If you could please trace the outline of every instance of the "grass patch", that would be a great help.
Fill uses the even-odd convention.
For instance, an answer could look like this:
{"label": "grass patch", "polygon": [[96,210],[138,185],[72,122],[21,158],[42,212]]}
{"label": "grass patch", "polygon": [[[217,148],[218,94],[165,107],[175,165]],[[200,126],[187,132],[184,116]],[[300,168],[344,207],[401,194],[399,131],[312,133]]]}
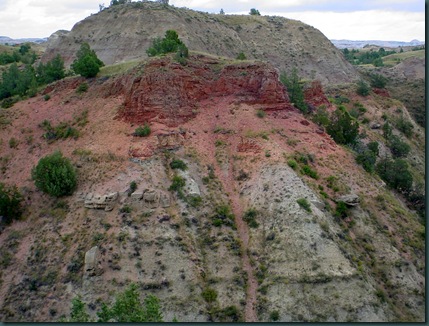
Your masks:
{"label": "grass patch", "polygon": [[133,68],[138,65],[140,61],[138,60],[130,60],[132,61],[128,61],[111,65],[105,66],[100,68],[100,72],[98,74],[99,77],[116,75],[122,73],[123,73]]}
{"label": "grass patch", "polygon": [[313,211],[311,209],[310,203],[306,200],[308,199],[303,198],[299,198],[298,200],[297,198],[297,202],[301,208],[302,208],[308,212],[309,212]]}

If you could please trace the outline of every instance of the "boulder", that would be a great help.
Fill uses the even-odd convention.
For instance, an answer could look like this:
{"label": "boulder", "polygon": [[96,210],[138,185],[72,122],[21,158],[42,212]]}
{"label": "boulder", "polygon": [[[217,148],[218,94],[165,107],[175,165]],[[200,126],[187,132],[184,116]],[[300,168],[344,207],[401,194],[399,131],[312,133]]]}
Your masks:
{"label": "boulder", "polygon": [[346,205],[351,206],[355,206],[359,205],[360,200],[358,195],[356,194],[349,194],[337,198],[336,201],[337,202],[344,202]]}
{"label": "boulder", "polygon": [[143,197],[143,191],[135,191],[137,192],[133,192],[130,197],[132,202],[136,202],[140,201]]}
{"label": "boulder", "polygon": [[99,251],[97,246],[95,246],[85,253],[85,258],[84,271],[85,275],[89,276],[93,276],[97,274],[98,259]]}

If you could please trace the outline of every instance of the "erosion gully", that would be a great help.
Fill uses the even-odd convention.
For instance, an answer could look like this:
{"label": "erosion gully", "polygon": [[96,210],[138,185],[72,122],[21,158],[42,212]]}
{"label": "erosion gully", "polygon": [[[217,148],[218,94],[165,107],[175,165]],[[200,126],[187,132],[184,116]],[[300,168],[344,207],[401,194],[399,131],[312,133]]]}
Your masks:
{"label": "erosion gully", "polygon": [[216,167],[217,173],[225,191],[229,196],[232,210],[235,216],[235,219],[238,235],[241,241],[242,247],[242,265],[244,270],[247,274],[248,279],[247,282],[247,287],[245,313],[245,322],[257,322],[258,318],[256,313],[257,295],[258,282],[257,282],[252,265],[251,265],[248,253],[249,235],[249,228],[242,218],[243,214],[242,204],[241,206],[239,193],[235,187],[236,183],[233,176],[232,164],[229,165],[228,171],[223,171],[217,164]]}

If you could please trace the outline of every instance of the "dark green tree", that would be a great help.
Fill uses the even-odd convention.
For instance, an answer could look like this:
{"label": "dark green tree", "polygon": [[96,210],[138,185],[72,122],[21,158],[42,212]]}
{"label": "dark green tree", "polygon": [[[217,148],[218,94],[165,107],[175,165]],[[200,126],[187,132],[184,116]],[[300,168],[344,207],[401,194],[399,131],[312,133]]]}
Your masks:
{"label": "dark green tree", "polygon": [[153,40],[152,45],[146,52],[149,57],[175,52],[179,51],[181,57],[188,57],[188,50],[184,44],[179,38],[177,32],[173,30],[167,30],[163,39],[159,37]]}
{"label": "dark green tree", "polygon": [[91,49],[88,43],[83,43],[77,53],[77,57],[74,61],[71,67],[76,73],[84,77],[88,78],[96,76],[100,69],[104,64],[97,56],[94,50]]}
{"label": "dark green tree", "polygon": [[21,203],[23,199],[22,195],[18,190],[16,186],[8,186],[0,182],[0,214],[3,218],[3,221],[7,224],[11,223],[14,219],[18,219],[22,213],[22,207]]}
{"label": "dark green tree", "polygon": [[361,165],[362,165],[365,170],[370,173],[374,172],[374,168],[376,161],[376,155],[372,150],[366,149],[365,150],[358,154],[356,158],[356,162]]}
{"label": "dark green tree", "polygon": [[37,77],[40,84],[48,84],[54,81],[62,79],[65,77],[65,72],[64,61],[58,53],[54,58],[46,63],[47,64],[40,63],[37,68]]}
{"label": "dark green tree", "polygon": [[397,158],[402,157],[406,157],[409,153],[411,148],[408,144],[401,140],[401,138],[395,135],[392,135],[389,139],[389,146],[392,153],[393,157]]}
{"label": "dark green tree", "polygon": [[69,159],[65,157],[63,157],[61,152],[57,151],[40,159],[37,165],[32,170],[32,177],[35,182],[36,187],[48,194],[55,197],[59,197],[72,194],[77,185],[76,172]]}
{"label": "dark green tree", "polygon": [[280,80],[286,87],[290,100],[294,105],[297,108],[303,113],[307,113],[308,109],[304,101],[304,97],[303,88],[299,80],[296,67],[294,68],[289,76],[285,73],[280,74]]}
{"label": "dark green tree", "polygon": [[358,95],[365,96],[369,95],[369,93],[370,89],[368,85],[365,81],[361,79],[357,84],[357,89],[356,91]]}
{"label": "dark green tree", "polygon": [[122,293],[118,294],[114,303],[110,306],[104,303],[103,302],[101,310],[97,314],[99,322],[108,322],[109,320],[113,320],[117,322],[162,322],[163,318],[158,298],[152,295],[148,295],[144,300],[144,304],[141,303],[137,285],[133,283]]}
{"label": "dark green tree", "polygon": [[359,133],[359,123],[351,117],[347,111],[342,110],[340,106],[337,110],[332,113],[330,121],[326,129],[327,133],[333,138],[336,143],[341,144],[353,144],[355,143]]}
{"label": "dark green tree", "polygon": [[69,320],[66,321],[70,322],[74,322],[79,323],[90,322],[91,320],[89,314],[86,312],[85,305],[81,300],[80,297],[76,297],[72,299],[72,307]]}
{"label": "dark green tree", "polygon": [[399,191],[404,193],[408,193],[412,190],[413,178],[409,170],[408,169],[408,165],[406,161],[402,159],[398,159],[392,160],[385,158],[380,161],[376,166],[376,171],[379,176],[385,181],[387,185]]}
{"label": "dark green tree", "polygon": [[260,16],[260,14],[259,10],[258,10],[254,8],[251,8],[249,14],[251,15],[255,15]]}
{"label": "dark green tree", "polygon": [[384,89],[387,83],[387,78],[380,74],[372,74],[370,78],[370,83],[371,87],[379,88]]}
{"label": "dark green tree", "polygon": [[390,125],[389,121],[386,121],[383,126],[382,128],[383,132],[383,135],[386,140],[390,139],[390,138],[392,135],[392,127]]}

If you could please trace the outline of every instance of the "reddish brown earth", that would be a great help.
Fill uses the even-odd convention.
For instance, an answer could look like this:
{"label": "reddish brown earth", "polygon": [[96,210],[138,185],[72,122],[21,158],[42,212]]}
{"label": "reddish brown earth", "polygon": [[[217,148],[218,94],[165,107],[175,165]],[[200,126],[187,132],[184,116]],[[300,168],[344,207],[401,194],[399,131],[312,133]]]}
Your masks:
{"label": "reddish brown earth", "polygon": [[[234,100],[241,103],[256,104],[263,104],[265,110],[281,110],[291,107],[284,87],[278,80],[278,75],[276,71],[271,65],[260,63],[239,62],[221,67],[221,60],[200,55],[195,55],[190,58],[187,65],[183,66],[176,62],[172,62],[169,58],[155,59],[145,66],[143,76],[137,75],[130,81],[128,76],[121,84],[126,85],[124,107],[119,114],[119,118],[125,121],[134,123],[159,122],[171,127],[175,127],[196,116],[203,100],[234,96]],[[119,87],[115,90],[122,91]]]}
{"label": "reddish brown earth", "polygon": [[[355,164],[354,157],[336,143],[314,123],[305,119],[299,111],[293,108],[274,68],[264,63],[248,62],[225,63],[222,59],[195,55],[186,66],[181,66],[167,58],[150,60],[148,64],[139,66],[123,76],[86,80],[79,78],[70,78],[47,87],[43,93],[52,97],[46,102],[41,95],[18,103],[7,112],[10,123],[0,130],[3,141],[1,145],[2,157],[9,157],[1,176],[4,182],[27,188],[27,203],[29,207],[42,206],[46,198],[36,190],[30,177],[32,168],[40,158],[59,149],[77,165],[80,159],[72,152],[77,149],[85,149],[101,157],[108,155],[117,159],[106,162],[101,159],[96,170],[82,176],[77,192],[85,192],[102,179],[112,189],[119,189],[124,184],[116,179],[117,175],[133,164],[127,160],[131,157],[147,158],[162,150],[182,147],[195,150],[201,166],[213,165],[236,218],[237,231],[243,248],[242,265],[248,278],[245,314],[245,321],[258,321],[256,310],[258,284],[247,252],[249,239],[248,225],[241,219],[246,206],[239,194],[238,169],[242,168],[251,173],[270,163],[286,163],[285,158],[295,152],[310,153],[316,157],[315,165],[320,176],[319,181],[311,180],[316,185],[334,173],[346,179],[359,178],[362,169]],[[42,136],[44,132],[38,125],[47,118],[54,125],[70,119],[88,110],[88,124],[79,128],[80,138],[61,140],[48,144]],[[305,93],[306,101],[315,106],[326,105],[333,110],[319,83],[314,83]],[[366,179],[359,182],[351,182],[354,192],[378,193],[377,188]],[[142,138],[131,136],[136,126],[148,122],[152,131],[149,137]],[[223,141],[228,163],[220,164],[216,158],[216,140]],[[21,277],[17,269],[4,277],[5,284],[14,282]],[[89,84],[89,92],[82,94],[76,94],[76,88],[84,81]],[[8,141],[12,138],[19,140],[17,148],[9,148]],[[4,285],[0,289],[0,307],[4,297],[8,287]],[[17,260],[28,254],[24,245],[18,252]],[[22,221],[16,228],[30,227],[29,223]],[[265,117],[257,117],[258,110],[266,111]],[[241,159],[238,166],[234,161],[234,156]],[[2,234],[0,242],[6,237]]]}
{"label": "reddish brown earth", "polygon": [[316,108],[322,105],[329,107],[330,103],[323,90],[322,85],[319,81],[316,80],[311,82],[311,86],[304,90],[304,94],[305,102],[312,106]]}

